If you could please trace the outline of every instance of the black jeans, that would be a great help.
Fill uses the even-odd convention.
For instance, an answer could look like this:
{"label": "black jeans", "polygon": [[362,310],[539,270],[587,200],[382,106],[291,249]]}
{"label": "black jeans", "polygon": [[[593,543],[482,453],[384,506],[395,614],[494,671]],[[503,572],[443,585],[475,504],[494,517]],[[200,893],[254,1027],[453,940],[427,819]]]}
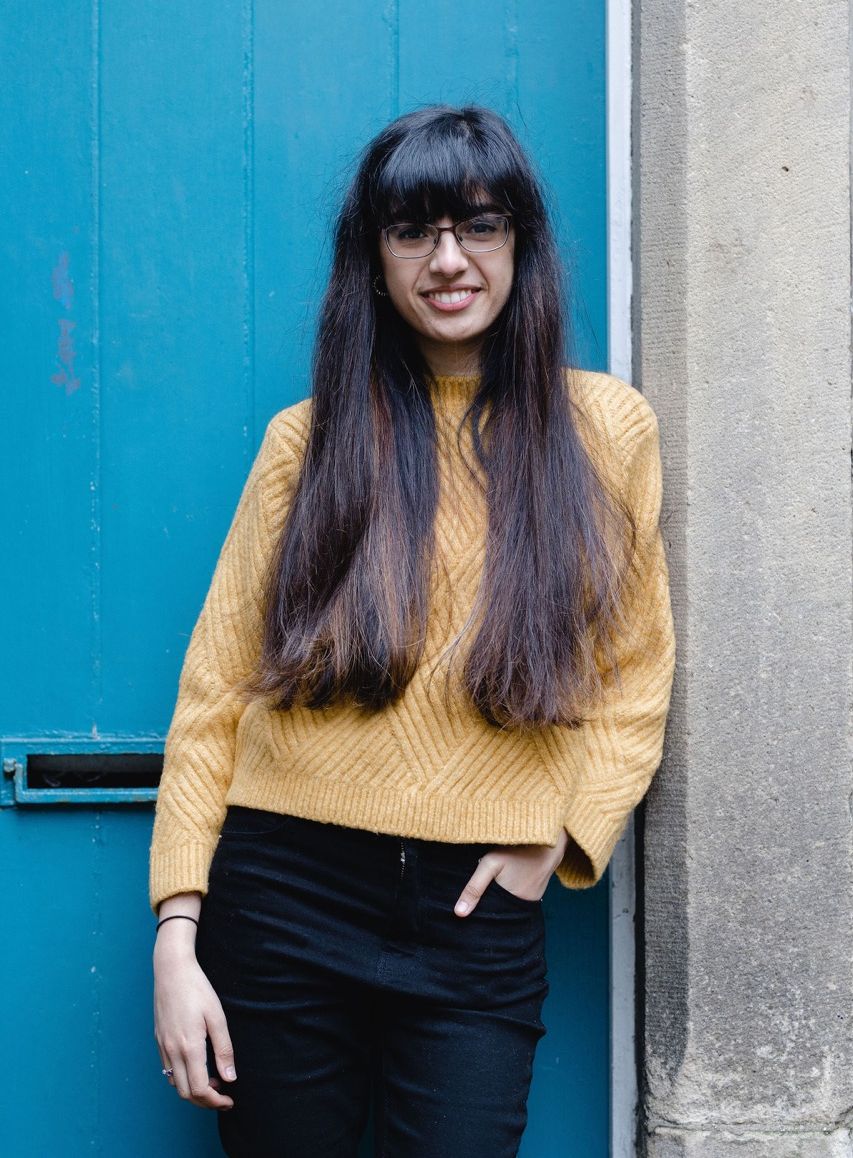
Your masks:
{"label": "black jeans", "polygon": [[452,907],[488,844],[456,844],[398,837],[232,805],[227,812],[201,911],[197,940],[197,958],[222,1002],[235,1051],[236,1081],[226,1086],[235,1108],[218,1113],[219,1134],[230,1158],[355,1158],[373,1095],[375,1158],[514,1158],[527,1122],[527,1103],[536,1044],[546,1031],[540,1015],[547,991],[543,905],[519,897],[493,881],[472,913],[458,918]]}

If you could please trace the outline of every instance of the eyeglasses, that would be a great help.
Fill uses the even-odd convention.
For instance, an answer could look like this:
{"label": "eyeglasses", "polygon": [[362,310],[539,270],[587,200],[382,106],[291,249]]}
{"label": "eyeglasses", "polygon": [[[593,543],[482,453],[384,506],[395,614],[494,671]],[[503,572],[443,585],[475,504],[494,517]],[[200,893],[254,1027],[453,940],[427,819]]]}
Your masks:
{"label": "eyeglasses", "polygon": [[510,215],[485,213],[447,227],[440,227],[430,224],[411,223],[407,222],[393,224],[382,229],[382,234],[388,249],[394,257],[412,259],[423,258],[432,254],[437,247],[443,232],[453,232],[461,248],[468,252],[476,254],[494,251],[502,247],[507,241],[511,219]]}

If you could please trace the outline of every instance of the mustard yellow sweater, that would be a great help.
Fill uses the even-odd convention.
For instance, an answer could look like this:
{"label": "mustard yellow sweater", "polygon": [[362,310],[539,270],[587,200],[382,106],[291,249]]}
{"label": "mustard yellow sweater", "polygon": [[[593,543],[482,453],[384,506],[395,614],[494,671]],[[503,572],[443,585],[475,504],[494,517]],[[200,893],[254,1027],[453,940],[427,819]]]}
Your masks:
{"label": "mustard yellow sweater", "polygon": [[[263,571],[283,524],[307,440],[311,399],[287,407],[271,418],[222,549],[184,660],[167,740],[150,852],[150,905],[178,892],[207,890],[208,872],[227,804],[238,804],[402,836],[459,842],[556,844],[562,825],[571,838],[556,874],[564,887],[585,888],[600,880],[631,811],[644,795],[659,764],[674,668],[674,639],[666,559],[659,526],[661,475],[657,419],[645,398],[631,386],[609,374],[576,371],[566,377],[569,390],[596,430],[599,464],[626,499],[638,522],[642,591],[632,603],[633,624],[619,657],[623,684],[579,730],[557,726],[524,735],[490,726],[475,712],[456,683],[449,704],[444,701],[444,669],[428,680],[436,659],[463,626],[475,596],[485,552],[486,504],[455,448],[455,432],[477,378],[439,378],[434,398],[439,438],[440,499],[436,518],[436,548],[446,561],[446,575],[437,567],[426,649],[420,667],[398,703],[372,715],[352,706],[274,711],[257,702],[247,706],[233,694],[236,682],[249,672],[260,649]],[[462,447],[469,462],[474,457],[467,428]]]}

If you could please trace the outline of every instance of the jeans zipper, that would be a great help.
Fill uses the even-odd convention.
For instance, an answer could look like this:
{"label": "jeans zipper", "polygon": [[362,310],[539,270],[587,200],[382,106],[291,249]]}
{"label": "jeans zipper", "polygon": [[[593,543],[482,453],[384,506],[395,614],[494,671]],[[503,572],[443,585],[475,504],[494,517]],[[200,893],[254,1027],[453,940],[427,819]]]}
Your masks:
{"label": "jeans zipper", "polygon": [[403,879],[405,868],[405,852],[404,843],[401,837],[400,843],[401,845],[401,854],[400,858],[401,864],[401,870],[400,878],[401,882]]}

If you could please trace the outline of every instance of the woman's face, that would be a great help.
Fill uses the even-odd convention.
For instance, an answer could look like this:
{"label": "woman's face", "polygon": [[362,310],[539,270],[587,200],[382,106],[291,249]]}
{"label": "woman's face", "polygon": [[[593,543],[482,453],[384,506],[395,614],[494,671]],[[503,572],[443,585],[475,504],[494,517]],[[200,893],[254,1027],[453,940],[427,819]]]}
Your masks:
{"label": "woman's face", "polygon": [[[379,247],[383,274],[391,303],[416,334],[419,345],[433,374],[476,373],[479,368],[479,353],[483,337],[506,303],[512,286],[514,273],[514,231],[510,223],[508,238],[500,249],[475,254],[463,249],[452,231],[442,232],[434,253],[422,258],[400,258],[393,255],[381,237]],[[454,221],[446,216],[431,223],[438,226],[452,226]]]}

